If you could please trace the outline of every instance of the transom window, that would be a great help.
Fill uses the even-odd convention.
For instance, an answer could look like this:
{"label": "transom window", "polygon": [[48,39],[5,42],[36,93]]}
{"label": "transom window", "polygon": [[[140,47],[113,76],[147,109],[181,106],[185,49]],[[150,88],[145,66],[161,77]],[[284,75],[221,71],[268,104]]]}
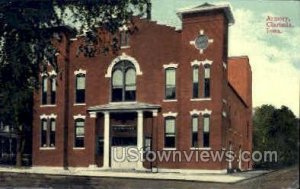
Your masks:
{"label": "transom window", "polygon": [[111,100],[114,102],[127,101],[135,101],[136,99],[136,71],[134,66],[130,61],[124,60],[116,64],[113,69],[112,78],[112,96]]}

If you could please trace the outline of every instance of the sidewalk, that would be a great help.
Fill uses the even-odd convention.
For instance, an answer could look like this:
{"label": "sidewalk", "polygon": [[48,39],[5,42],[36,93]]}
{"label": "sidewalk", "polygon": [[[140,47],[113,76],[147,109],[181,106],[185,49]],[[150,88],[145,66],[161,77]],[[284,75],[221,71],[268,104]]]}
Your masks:
{"label": "sidewalk", "polygon": [[270,171],[251,171],[229,174],[221,174],[188,173],[190,174],[184,173],[161,173],[141,172],[131,171],[123,172],[112,170],[81,169],[65,170],[61,168],[24,168],[4,167],[0,167],[0,172],[26,173],[39,174],[57,175],[76,176],[87,176],[98,177],[121,178],[129,178],[144,179],[148,179],[171,180],[196,181],[203,182],[226,183],[235,183],[243,180],[248,179],[262,175],[267,173]]}

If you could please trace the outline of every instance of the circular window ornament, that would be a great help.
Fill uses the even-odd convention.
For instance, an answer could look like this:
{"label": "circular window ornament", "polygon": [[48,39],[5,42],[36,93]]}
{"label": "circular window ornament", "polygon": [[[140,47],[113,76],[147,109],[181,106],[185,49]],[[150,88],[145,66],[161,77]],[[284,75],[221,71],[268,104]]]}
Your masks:
{"label": "circular window ornament", "polygon": [[195,46],[199,49],[203,49],[203,50],[207,48],[209,43],[209,40],[207,36],[203,34],[202,34],[198,36],[195,41]]}

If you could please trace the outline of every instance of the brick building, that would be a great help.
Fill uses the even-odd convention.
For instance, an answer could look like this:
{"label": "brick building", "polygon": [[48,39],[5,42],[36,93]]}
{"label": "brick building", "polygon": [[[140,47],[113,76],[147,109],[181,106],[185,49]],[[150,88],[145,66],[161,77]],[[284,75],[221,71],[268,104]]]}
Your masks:
{"label": "brick building", "polygon": [[[42,85],[40,91],[36,91],[34,101],[33,146],[33,166],[72,167],[90,167],[102,169],[128,169],[165,171],[192,170],[209,170],[215,172],[221,172],[228,169],[251,169],[251,162],[231,161],[197,161],[197,157],[193,155],[190,160],[181,161],[177,158],[173,161],[150,161],[147,152],[152,151],[190,152],[233,151],[239,156],[241,151],[252,151],[252,125],[251,121],[252,103],[252,83],[250,63],[247,57],[228,57],[228,27],[235,22],[229,6],[217,6],[205,4],[194,8],[182,10],[177,13],[182,22],[182,29],[178,30],[146,19],[134,18],[136,32],[129,34],[127,25],[120,29],[120,50],[116,53],[98,54],[93,57],[86,57],[77,53],[85,37],[71,38],[64,34],[59,43],[54,41],[58,50],[57,59],[59,69],[58,74],[48,67],[48,74],[41,74]],[[116,161],[114,156],[124,154],[123,148],[129,150],[130,146],[146,151],[138,161]]]}

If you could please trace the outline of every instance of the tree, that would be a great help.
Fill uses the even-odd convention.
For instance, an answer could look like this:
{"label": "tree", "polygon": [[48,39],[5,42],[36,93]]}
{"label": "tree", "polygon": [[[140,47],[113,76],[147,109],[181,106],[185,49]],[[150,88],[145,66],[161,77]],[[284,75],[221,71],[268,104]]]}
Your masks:
{"label": "tree", "polygon": [[298,121],[292,111],[288,107],[284,106],[278,109],[271,105],[262,105],[260,108],[256,108],[253,119],[254,131],[253,141],[254,143],[254,150],[263,152],[264,151],[277,151],[278,155],[278,162],[259,162],[255,165],[258,167],[266,167],[266,168],[292,165],[298,161],[299,137],[299,126],[296,121]]}
{"label": "tree", "polygon": [[[102,42],[101,36],[97,35],[97,30],[99,27],[108,32],[113,36],[122,25],[134,24],[131,19],[135,12],[140,15],[149,12],[150,2],[147,0],[70,0],[66,1],[62,0],[0,0],[0,92],[1,100],[0,104],[1,108],[0,113],[1,118],[4,122],[18,129],[19,135],[17,149],[17,165],[21,165],[21,155],[24,138],[22,134],[25,129],[31,127],[32,105],[32,96],[33,90],[39,88],[39,73],[44,72],[48,61],[56,71],[57,69],[55,57],[56,50],[52,45],[52,39],[65,28],[78,28],[70,30],[75,34],[86,32],[87,41],[96,45]],[[106,46],[104,50],[99,50],[99,52],[104,52],[117,49],[116,42],[117,38],[113,38],[114,43],[109,43],[111,46]],[[84,43],[82,49],[87,49]],[[71,18],[72,22],[68,22]]]}

